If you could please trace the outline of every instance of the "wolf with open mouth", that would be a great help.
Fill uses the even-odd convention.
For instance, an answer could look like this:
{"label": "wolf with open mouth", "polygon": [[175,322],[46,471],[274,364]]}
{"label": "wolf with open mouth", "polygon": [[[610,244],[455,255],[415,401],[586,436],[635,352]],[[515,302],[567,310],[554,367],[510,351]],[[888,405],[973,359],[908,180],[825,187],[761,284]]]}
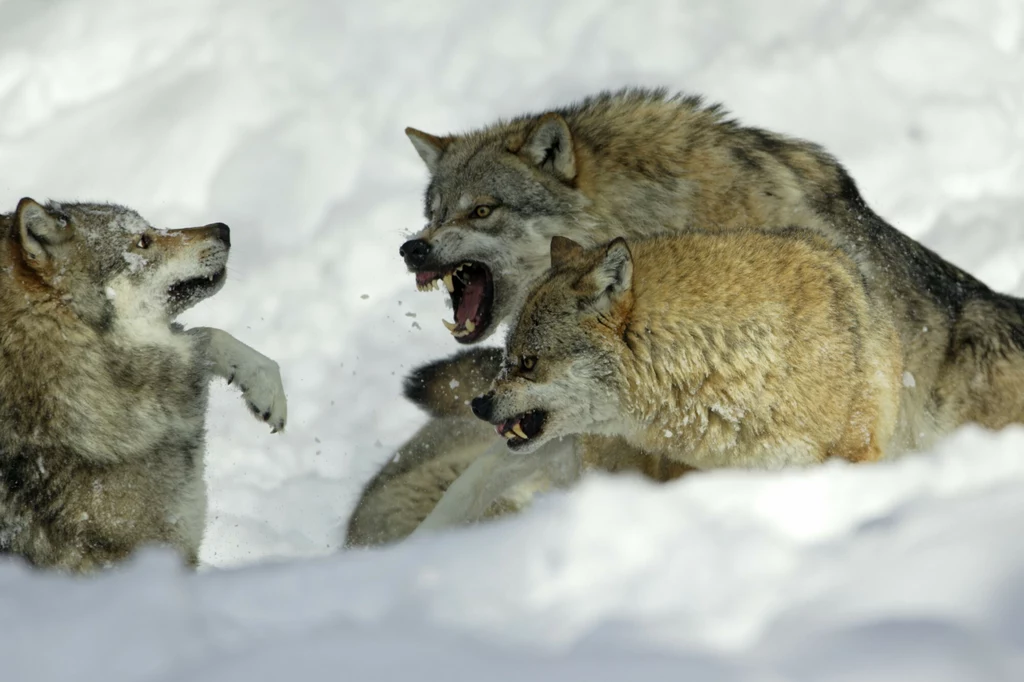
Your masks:
{"label": "wolf with open mouth", "polygon": [[182,313],[223,288],[231,245],[230,228],[221,223],[186,229],[157,229],[132,209],[113,204],[37,202],[25,197],[12,214],[0,215],[0,488],[0,554],[18,555],[35,567],[85,573],[117,564],[145,545],[162,545],[176,550],[186,564],[197,566],[207,511],[204,471],[208,386],[215,376],[237,385],[251,413],[278,432],[287,422],[286,399],[277,363],[220,329],[199,327],[186,330],[175,319]]}
{"label": "wolf with open mouth", "polygon": [[[902,391],[899,424],[911,449],[922,448],[966,421],[993,428],[1024,422],[1024,301],[997,293],[891,226],[868,206],[851,177],[837,160],[818,145],[737,123],[718,105],[706,105],[699,97],[671,96],[665,91],[632,89],[592,96],[574,105],[496,123],[466,134],[437,136],[411,129],[406,132],[431,174],[425,195],[426,227],[401,246],[401,255],[420,289],[445,286],[456,315],[449,327],[459,344],[473,344],[488,338],[498,324],[519,312],[525,293],[547,267],[550,238],[564,235],[589,248],[616,238],[643,239],[694,228],[717,232],[741,229],[810,230],[846,252],[858,265],[873,305],[883,307],[896,321],[906,369],[916,380]],[[413,371],[406,381],[406,395],[436,419],[410,440],[367,486],[348,527],[348,545],[376,544],[405,537],[430,510],[453,479],[496,440],[493,432],[473,423],[467,400],[485,391],[500,366],[500,351],[477,347]]]}

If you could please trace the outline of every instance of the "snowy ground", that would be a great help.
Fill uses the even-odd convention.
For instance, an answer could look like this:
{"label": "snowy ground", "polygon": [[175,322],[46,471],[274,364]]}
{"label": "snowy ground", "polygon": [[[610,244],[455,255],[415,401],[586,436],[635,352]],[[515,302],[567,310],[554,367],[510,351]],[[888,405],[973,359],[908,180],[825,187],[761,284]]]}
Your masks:
{"label": "snowy ground", "polygon": [[369,2],[313,0],[2,0],[0,9],[0,206],[12,211],[19,197],[116,200],[134,207],[160,226],[226,221],[234,228],[231,279],[221,294],[190,313],[185,322],[222,327],[280,361],[289,393],[289,431],[277,437],[253,421],[229,388],[215,389],[209,424],[210,525],[202,558],[215,569],[194,577],[179,574],[165,554],[147,554],[121,572],[84,582],[29,574],[18,565],[0,564],[0,680],[79,680],[476,679],[651,679],[941,682],[1024,679],[1024,428],[993,435],[967,429],[931,453],[886,466],[761,475],[723,472],[656,488],[632,479],[594,478],[571,493],[551,496],[521,518],[377,551],[336,555],[340,528],[362,484],[423,419],[398,397],[405,370],[451,351],[441,295],[417,294],[396,253],[405,233],[418,228],[425,171],[401,130],[408,124],[440,134],[624,84],[668,85],[722,99],[742,120],[821,142],[845,161],[871,204],[894,224],[1001,290],[1024,294],[1024,4],[1019,0],[738,0],[622,3],[614,0],[534,1],[496,7],[466,0]]}

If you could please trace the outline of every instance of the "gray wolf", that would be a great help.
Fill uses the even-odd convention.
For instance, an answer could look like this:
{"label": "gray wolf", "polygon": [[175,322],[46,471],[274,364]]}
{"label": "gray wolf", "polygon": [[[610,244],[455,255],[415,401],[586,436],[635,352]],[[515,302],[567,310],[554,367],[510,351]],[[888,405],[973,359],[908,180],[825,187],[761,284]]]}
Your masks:
{"label": "gray wolf", "polygon": [[174,547],[188,565],[196,566],[205,524],[206,496],[203,478],[208,384],[215,375],[236,383],[252,413],[278,431],[286,426],[286,401],[277,364],[220,330],[209,328],[184,329],[173,320],[182,312],[220,290],[224,283],[230,246],[230,229],[221,223],[181,230],[157,230],[131,209],[113,204],[36,202],[25,197],[14,213],[1,216],[0,313],[4,319],[0,346],[0,552],[21,556],[36,567],[83,573],[113,565],[146,544]]}
{"label": "gray wolf", "polygon": [[[834,157],[818,145],[738,123],[719,105],[706,105],[699,96],[671,96],[664,90],[630,89],[593,96],[566,107],[499,122],[465,134],[437,136],[409,128],[406,132],[431,174],[424,201],[427,225],[399,249],[420,290],[444,286],[452,300],[455,320],[448,325],[457,342],[470,345],[483,340],[521,308],[524,295],[548,266],[548,245],[554,235],[566,236],[588,248],[622,236],[632,240],[696,229],[722,233],[740,229],[807,230],[844,251],[853,259],[866,283],[869,301],[895,320],[908,380],[901,393],[897,438],[915,448],[925,447],[966,421],[993,428],[1024,421],[1024,301],[997,293],[892,227],[868,206],[850,175]],[[434,363],[425,384],[421,371],[410,375],[408,397],[434,399],[454,380],[462,385],[463,357],[458,363]],[[363,532],[359,523],[348,525],[350,546],[398,540],[431,508],[426,504],[384,533]],[[357,508],[363,508],[372,496],[401,497],[403,487],[436,485],[407,471],[401,483],[374,479]],[[491,436],[472,445],[461,443],[451,469],[464,468],[469,449],[482,454],[494,441]],[[423,466],[443,470],[444,443],[427,447],[433,455]],[[433,402],[419,403],[435,419],[457,419],[434,409]],[[493,349],[473,349],[486,359]],[[439,426],[422,434],[443,433]],[[425,502],[437,495],[419,493]]]}

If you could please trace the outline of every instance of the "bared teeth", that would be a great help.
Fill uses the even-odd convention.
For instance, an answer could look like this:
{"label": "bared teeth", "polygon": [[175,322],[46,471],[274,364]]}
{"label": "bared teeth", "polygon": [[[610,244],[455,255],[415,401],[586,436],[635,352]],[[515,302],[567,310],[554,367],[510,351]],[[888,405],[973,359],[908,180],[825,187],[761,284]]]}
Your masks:
{"label": "bared teeth", "polygon": [[453,281],[452,272],[449,272],[444,275],[443,280],[446,287],[449,293],[454,293],[455,290]]}
{"label": "bared teeth", "polygon": [[517,422],[512,428],[511,430],[515,435],[524,440],[528,440],[528,436],[526,435],[519,422]]}
{"label": "bared teeth", "polygon": [[506,431],[501,434],[506,440],[510,440],[515,437],[515,433],[514,435],[511,431]]}
{"label": "bared teeth", "polygon": [[454,322],[450,322],[444,319],[441,320],[445,326],[453,335],[456,331],[456,325]]}
{"label": "bared teeth", "polygon": [[475,326],[474,322],[471,320],[467,320],[464,324],[466,331],[470,333],[474,332],[476,327]]}

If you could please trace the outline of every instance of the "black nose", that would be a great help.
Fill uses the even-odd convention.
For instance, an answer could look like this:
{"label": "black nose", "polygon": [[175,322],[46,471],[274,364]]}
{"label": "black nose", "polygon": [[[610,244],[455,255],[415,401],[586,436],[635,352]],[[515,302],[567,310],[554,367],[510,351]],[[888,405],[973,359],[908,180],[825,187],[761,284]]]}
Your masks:
{"label": "black nose", "polygon": [[479,418],[489,422],[492,416],[494,407],[493,403],[494,393],[490,392],[475,398],[471,401],[471,408],[473,413]]}
{"label": "black nose", "polygon": [[420,267],[425,261],[431,249],[430,242],[420,239],[406,241],[400,248],[399,253],[404,259],[408,267],[413,268]]}
{"label": "black nose", "polygon": [[226,246],[230,246],[230,229],[228,225],[219,222],[208,225],[207,228],[214,231],[218,239],[222,241]]}

